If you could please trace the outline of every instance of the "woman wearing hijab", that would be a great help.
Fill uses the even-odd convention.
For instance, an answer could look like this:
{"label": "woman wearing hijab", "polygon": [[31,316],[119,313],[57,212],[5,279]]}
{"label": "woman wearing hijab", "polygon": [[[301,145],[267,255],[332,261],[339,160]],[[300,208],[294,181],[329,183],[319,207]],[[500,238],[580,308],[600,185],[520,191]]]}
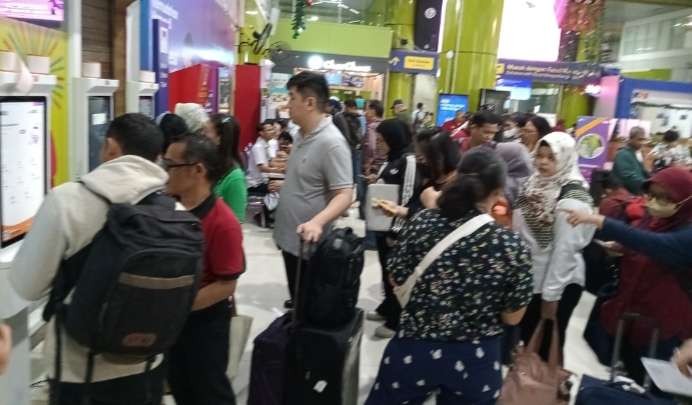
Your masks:
{"label": "woman wearing hijab", "polygon": [[376,239],[379,258],[382,270],[382,276],[385,298],[375,311],[368,314],[368,320],[386,322],[375,330],[375,335],[382,338],[391,338],[398,327],[401,308],[393,292],[386,265],[389,254],[393,247],[398,233],[402,229],[408,218],[420,209],[420,181],[416,169],[416,160],[411,147],[411,133],[409,126],[397,119],[388,119],[379,124],[377,128],[377,137],[378,147],[387,152],[387,161],[383,164],[375,181],[382,184],[394,184],[400,186],[400,204],[390,201],[379,201],[378,205],[386,214],[395,218],[389,232],[376,232]]}
{"label": "woman wearing hijab", "polygon": [[592,224],[600,229],[597,236],[601,240],[614,241],[624,247],[624,253],[620,265],[621,272],[618,290],[615,296],[603,304],[600,311],[600,323],[610,335],[614,336],[618,321],[626,311],[642,315],[628,327],[622,353],[622,358],[629,376],[641,383],[645,374],[639,358],[646,353],[654,324],[660,329],[656,357],[665,360],[670,358],[674,349],[687,339],[692,338],[692,241],[692,173],[683,167],[672,167],[659,172],[642,186],[646,196],[647,214],[634,228],[618,220],[578,210],[570,211],[568,219],[573,225]]}
{"label": "woman wearing hijab", "polygon": [[495,150],[501,159],[505,162],[507,169],[507,179],[505,187],[505,196],[511,208],[515,206],[521,187],[533,172],[531,158],[528,152],[524,146],[518,143],[501,143],[496,145]]}
{"label": "woman wearing hijab", "polygon": [[595,229],[593,225],[580,225],[575,228],[568,223],[566,209],[592,211],[592,199],[587,190],[587,182],[578,170],[576,144],[569,134],[556,132],[546,136],[538,143],[534,159],[535,173],[530,176],[516,201],[513,220],[514,229],[530,247],[532,253],[534,282],[534,296],[520,325],[522,340],[527,343],[541,318],[556,321],[560,339],[560,347],[564,347],[565,333],[569,320],[581,296],[585,280],[585,266],[581,251],[592,239]]}

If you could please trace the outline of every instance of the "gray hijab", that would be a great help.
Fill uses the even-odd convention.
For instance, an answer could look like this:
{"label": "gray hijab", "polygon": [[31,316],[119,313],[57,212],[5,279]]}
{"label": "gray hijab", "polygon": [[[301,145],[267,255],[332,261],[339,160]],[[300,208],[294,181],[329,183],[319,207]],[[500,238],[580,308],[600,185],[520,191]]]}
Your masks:
{"label": "gray hijab", "polygon": [[530,175],[533,173],[533,167],[531,157],[525,146],[519,143],[511,142],[506,143],[498,143],[495,148],[497,153],[505,163],[507,167],[507,179],[505,189],[505,193],[511,207],[514,207],[516,199],[522,186]]}

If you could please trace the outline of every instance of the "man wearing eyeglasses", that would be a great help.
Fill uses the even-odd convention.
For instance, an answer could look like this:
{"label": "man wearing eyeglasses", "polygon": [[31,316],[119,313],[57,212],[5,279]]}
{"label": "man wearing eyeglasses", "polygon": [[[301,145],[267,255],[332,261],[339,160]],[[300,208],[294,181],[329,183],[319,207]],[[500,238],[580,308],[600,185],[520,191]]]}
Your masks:
{"label": "man wearing eyeglasses", "polygon": [[169,175],[167,192],[176,197],[191,213],[200,218],[205,241],[203,271],[200,288],[193,304],[192,312],[176,344],[168,356],[169,366],[168,381],[177,405],[208,404],[230,405],[235,403],[234,393],[226,374],[228,360],[231,311],[229,305],[229,299],[234,293],[237,280],[244,270],[245,263],[242,245],[242,232],[239,222],[226,204],[212,193],[212,188],[222,174],[218,154],[212,141],[202,135],[188,135],[170,144],[162,162]]}

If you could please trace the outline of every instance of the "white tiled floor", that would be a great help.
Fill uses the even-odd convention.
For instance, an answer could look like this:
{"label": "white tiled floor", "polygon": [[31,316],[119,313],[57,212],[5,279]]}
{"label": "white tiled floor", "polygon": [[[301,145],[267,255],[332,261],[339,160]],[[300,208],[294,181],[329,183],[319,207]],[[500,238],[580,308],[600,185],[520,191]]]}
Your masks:
{"label": "white tiled floor", "polygon": [[[240,373],[233,383],[239,404],[245,404],[247,400],[252,345],[251,340],[284,310],[282,306],[287,296],[287,292],[283,262],[271,239],[271,232],[251,225],[244,225],[245,247],[248,260],[248,270],[240,279],[236,295],[239,307],[239,312],[254,317],[251,337],[242,360]],[[581,335],[593,303],[593,297],[585,294],[575,312],[569,327],[566,348],[566,368],[578,374],[586,373],[603,378],[607,377],[606,369],[597,362],[594,355],[583,340]],[[366,321],[361,352],[360,389],[361,398],[359,404],[363,403],[375,378],[382,353],[387,342],[373,338],[374,329],[378,324]],[[376,252],[368,251],[366,257],[366,265],[363,273],[360,300],[360,307],[366,310],[374,310],[380,299],[380,272]]]}

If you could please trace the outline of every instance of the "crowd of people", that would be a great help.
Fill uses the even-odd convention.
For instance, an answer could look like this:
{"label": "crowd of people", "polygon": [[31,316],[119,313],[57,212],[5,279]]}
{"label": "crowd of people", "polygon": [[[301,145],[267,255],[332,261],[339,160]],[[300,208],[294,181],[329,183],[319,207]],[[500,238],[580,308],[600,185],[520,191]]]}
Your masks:
{"label": "crowd of people", "polygon": [[[266,120],[257,127],[258,138],[242,153],[238,121],[226,114],[207,115],[200,105],[181,104],[155,122],[140,114],[124,114],[110,123],[101,156],[103,164],[79,180],[55,188],[47,196],[16,259],[9,280],[23,298],[37,301],[49,293],[63,262],[85,250],[105,223],[109,204],[137,204],[151,193],[162,191],[178,200],[177,210],[186,210],[199,219],[204,237],[203,273],[190,315],[172,350],[152,363],[97,354],[92,360],[89,351],[67,335],[62,336],[62,372],[51,388],[59,388],[61,404],[78,403],[87,393],[97,403],[159,404],[165,379],[177,403],[235,404],[233,391],[226,375],[233,296],[245,266],[241,229],[251,198],[261,198],[272,224],[274,240],[283,257],[288,288],[285,307],[292,308],[299,264],[306,266],[300,241],[318,242],[354,203],[371,204],[392,219],[390,229],[373,233],[381,269],[383,300],[366,319],[382,323],[375,332],[376,337],[390,339],[383,356],[367,405],[418,403],[436,391],[438,403],[494,403],[500,394],[507,341],[502,337],[514,333],[527,343],[541,320],[554,321],[563,351],[567,326],[588,282],[589,272],[582,251],[595,239],[620,256],[618,290],[601,306],[599,322],[612,338],[623,314],[636,311],[641,317],[625,336],[623,357],[627,374],[641,382],[644,374],[639,358],[645,351],[652,323],[659,329],[657,358],[667,359],[681,346],[676,358],[683,374],[692,363],[692,329],[692,254],[687,248],[692,240],[692,177],[689,154],[677,147],[677,135],[666,134],[664,145],[653,150],[658,162],[651,175],[642,163],[640,150],[647,137],[642,128],[632,128],[629,143],[618,152],[603,194],[595,197],[578,165],[577,145],[573,135],[553,129],[541,116],[517,114],[501,117],[487,110],[469,115],[461,111],[441,128],[421,125],[427,117],[421,104],[411,113],[400,99],[393,103],[391,119],[384,119],[384,105],[378,100],[367,101],[362,116],[353,100],[341,104],[330,101],[328,84],[321,74],[302,72],[288,81],[290,121]],[[398,185],[399,199],[367,201],[367,188],[374,183]],[[11,338],[8,328],[0,325],[0,373],[5,366]],[[395,291],[414,276],[418,277],[408,302],[401,302]],[[50,327],[45,343],[50,361],[59,341]],[[93,382],[84,384],[83,375],[88,362],[93,369]]]}

